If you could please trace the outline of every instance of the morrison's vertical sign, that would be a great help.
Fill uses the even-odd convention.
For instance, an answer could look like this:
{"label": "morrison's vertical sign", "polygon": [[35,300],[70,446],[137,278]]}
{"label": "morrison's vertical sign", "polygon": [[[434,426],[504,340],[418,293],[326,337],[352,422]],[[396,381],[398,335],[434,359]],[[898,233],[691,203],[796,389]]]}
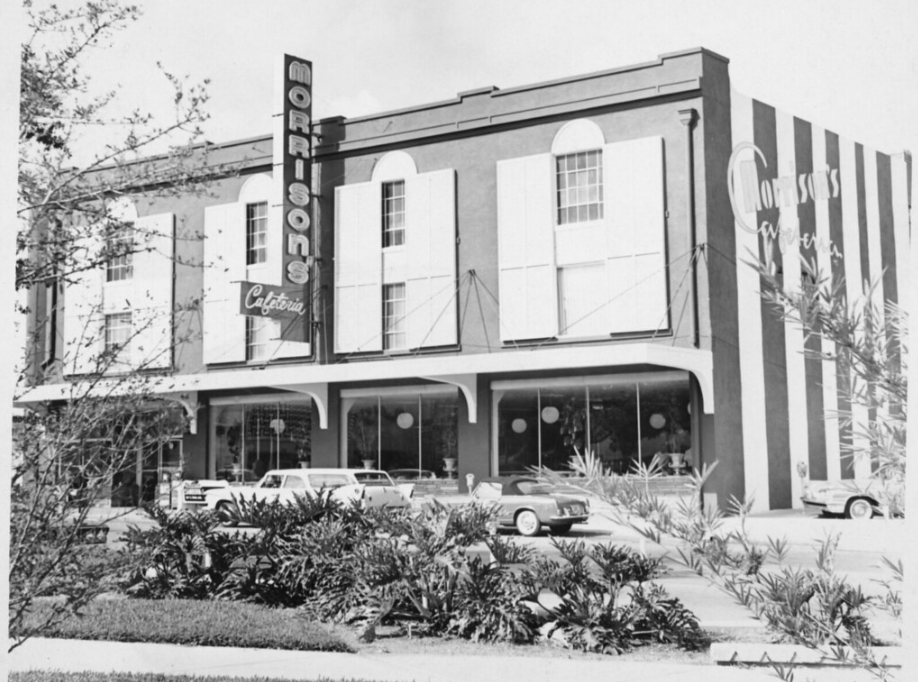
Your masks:
{"label": "morrison's vertical sign", "polygon": [[283,318],[282,337],[283,341],[310,342],[310,300],[309,289],[312,229],[311,163],[312,65],[309,61],[288,55],[282,55],[279,62],[275,94],[273,153],[274,198],[269,216],[268,229],[281,237],[268,240],[269,248],[279,248],[282,253],[269,255],[269,262],[280,263],[280,272],[271,275],[280,286],[261,283],[243,282],[240,294],[240,313],[244,315]]}

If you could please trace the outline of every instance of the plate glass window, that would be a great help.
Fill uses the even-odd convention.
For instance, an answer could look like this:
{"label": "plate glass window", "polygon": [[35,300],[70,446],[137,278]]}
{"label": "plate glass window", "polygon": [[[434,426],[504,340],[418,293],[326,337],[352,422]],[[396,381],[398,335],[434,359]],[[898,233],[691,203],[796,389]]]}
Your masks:
{"label": "plate glass window", "polygon": [[106,282],[112,282],[131,280],[133,273],[132,257],[133,245],[133,230],[129,227],[125,227],[112,234],[108,239],[108,252],[113,255],[108,259],[106,266]]}
{"label": "plate glass window", "polygon": [[246,212],[246,245],[246,265],[254,265],[265,263],[267,259],[267,202],[247,203]]}
{"label": "plate glass window", "polygon": [[105,352],[111,359],[111,369],[121,369],[127,367],[127,354],[131,334],[132,318],[131,312],[105,315]]}
{"label": "plate glass window", "polygon": [[246,359],[250,361],[266,359],[268,351],[269,331],[268,318],[257,316],[246,316]]}
{"label": "plate glass window", "polygon": [[399,349],[406,347],[406,287],[404,283],[385,285],[383,289],[383,330],[384,334],[383,343],[384,350]]}
{"label": "plate glass window", "polygon": [[603,200],[602,153],[598,150],[565,155],[557,157],[557,191],[558,225],[598,220],[603,219]]}
{"label": "plate glass window", "polygon": [[405,181],[396,181],[384,183],[382,187],[383,239],[383,247],[402,246],[405,241]]}

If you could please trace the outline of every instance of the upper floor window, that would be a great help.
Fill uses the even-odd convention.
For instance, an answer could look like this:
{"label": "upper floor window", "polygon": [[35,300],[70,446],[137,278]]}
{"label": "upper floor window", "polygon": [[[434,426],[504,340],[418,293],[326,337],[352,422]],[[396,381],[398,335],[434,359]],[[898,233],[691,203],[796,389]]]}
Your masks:
{"label": "upper floor window", "polygon": [[557,170],[557,198],[558,224],[564,224],[603,219],[603,195],[602,152],[598,150],[563,155],[556,158]]}
{"label": "upper floor window", "polygon": [[111,368],[116,369],[127,365],[127,358],[125,357],[131,336],[132,324],[132,312],[109,314],[105,316],[105,353],[113,358]]}
{"label": "upper floor window", "polygon": [[265,263],[267,259],[267,202],[259,202],[246,204],[246,266]]}
{"label": "upper floor window", "polygon": [[110,255],[106,263],[106,282],[112,282],[130,280],[133,276],[133,249],[134,245],[133,232],[129,225],[108,236],[108,251]]}
{"label": "upper floor window", "polygon": [[405,181],[395,181],[382,183],[383,246],[387,247],[403,245],[405,241]]}
{"label": "upper floor window", "polygon": [[270,332],[269,318],[258,316],[246,316],[246,360],[251,361],[268,359],[268,344]]}
{"label": "upper floor window", "polygon": [[406,302],[406,286],[403,282],[396,284],[386,284],[383,288],[383,350],[402,349],[407,347]]}

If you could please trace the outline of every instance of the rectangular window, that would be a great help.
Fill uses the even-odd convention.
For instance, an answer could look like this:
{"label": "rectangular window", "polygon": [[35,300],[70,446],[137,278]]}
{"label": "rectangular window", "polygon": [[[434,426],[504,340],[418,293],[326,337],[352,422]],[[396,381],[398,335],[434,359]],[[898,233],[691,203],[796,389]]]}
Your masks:
{"label": "rectangular window", "polygon": [[131,280],[133,272],[132,256],[133,248],[133,231],[131,227],[127,226],[108,237],[108,251],[111,255],[108,259],[106,265],[106,282],[113,282]]}
{"label": "rectangular window", "polygon": [[383,247],[399,246],[404,244],[405,240],[405,181],[396,181],[383,183],[382,190],[383,240]]}
{"label": "rectangular window", "polygon": [[125,313],[109,314],[105,316],[105,353],[112,358],[110,368],[115,369],[125,369],[128,364],[128,347],[131,335],[132,319],[132,313]]}
{"label": "rectangular window", "polygon": [[405,283],[384,285],[383,292],[383,350],[406,348],[406,287]]}
{"label": "rectangular window", "polygon": [[267,359],[268,352],[269,330],[268,318],[257,316],[246,316],[246,359],[249,361]]}
{"label": "rectangular window", "polygon": [[603,219],[602,162],[602,152],[597,150],[557,157],[557,187],[558,225]]}
{"label": "rectangular window", "polygon": [[267,259],[267,202],[246,204],[246,266],[265,263]]}

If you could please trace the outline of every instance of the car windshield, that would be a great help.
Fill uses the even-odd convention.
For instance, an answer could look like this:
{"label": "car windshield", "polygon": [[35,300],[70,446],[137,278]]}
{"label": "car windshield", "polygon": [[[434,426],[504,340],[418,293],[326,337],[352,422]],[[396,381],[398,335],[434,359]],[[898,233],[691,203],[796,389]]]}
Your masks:
{"label": "car windshield", "polygon": [[354,475],[358,482],[367,486],[389,486],[394,485],[386,472],[355,472]]}
{"label": "car windshield", "polygon": [[352,484],[352,482],[346,474],[309,474],[309,484],[315,489],[328,488],[336,488]]}
{"label": "car windshield", "polygon": [[517,490],[519,494],[527,495],[544,494],[551,494],[551,487],[547,484],[535,481],[518,481],[513,487]]}

